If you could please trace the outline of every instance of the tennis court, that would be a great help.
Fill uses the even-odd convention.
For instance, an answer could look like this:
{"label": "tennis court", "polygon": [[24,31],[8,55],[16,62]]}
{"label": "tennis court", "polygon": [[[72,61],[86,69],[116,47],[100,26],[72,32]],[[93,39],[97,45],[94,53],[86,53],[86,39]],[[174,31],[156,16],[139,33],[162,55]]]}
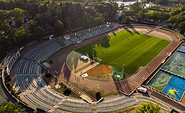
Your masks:
{"label": "tennis court", "polygon": [[168,95],[169,96],[170,96],[178,100],[179,101],[180,101],[184,93],[185,89],[185,79],[182,78],[177,76],[173,76],[166,86],[165,87],[162,92]]}
{"label": "tennis court", "polygon": [[182,96],[184,95],[185,87],[185,55],[184,50],[185,52],[185,46],[181,46],[171,58],[171,59],[166,62],[166,63],[155,76],[148,84],[150,86],[175,99],[179,101],[181,101]]}
{"label": "tennis court", "polygon": [[163,71],[159,71],[155,76],[148,84],[150,86],[158,90],[158,91],[162,91],[164,88],[168,83],[172,77],[172,75],[164,72]]}

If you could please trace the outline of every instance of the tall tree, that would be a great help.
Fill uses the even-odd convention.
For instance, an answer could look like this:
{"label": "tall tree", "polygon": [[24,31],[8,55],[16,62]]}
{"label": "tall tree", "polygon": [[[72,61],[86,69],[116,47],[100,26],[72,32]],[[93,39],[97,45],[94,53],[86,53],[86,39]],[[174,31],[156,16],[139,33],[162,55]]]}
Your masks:
{"label": "tall tree", "polygon": [[58,35],[62,34],[64,30],[64,24],[59,20],[58,19],[55,23],[55,30]]}
{"label": "tall tree", "polygon": [[34,29],[34,33],[32,34],[34,34],[34,38],[38,40],[42,39],[45,35],[45,33],[44,29],[39,26]]}
{"label": "tall tree", "polygon": [[185,30],[185,22],[181,22],[178,27],[181,33],[184,34]]}
{"label": "tall tree", "polygon": [[28,23],[28,27],[33,33],[34,29],[34,27],[35,29],[38,25],[37,21],[31,20],[29,20]]}
{"label": "tall tree", "polygon": [[22,9],[18,8],[13,8],[15,9],[11,10],[10,15],[15,18],[11,21],[15,21],[17,27],[18,25],[18,27],[21,26],[24,22],[24,16],[26,15],[26,11]]}

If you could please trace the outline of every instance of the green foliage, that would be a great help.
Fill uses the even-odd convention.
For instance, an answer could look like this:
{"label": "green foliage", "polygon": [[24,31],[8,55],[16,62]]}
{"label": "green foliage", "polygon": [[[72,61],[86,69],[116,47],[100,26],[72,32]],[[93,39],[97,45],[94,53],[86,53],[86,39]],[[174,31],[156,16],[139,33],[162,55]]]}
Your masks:
{"label": "green foliage", "polygon": [[178,27],[179,28],[181,33],[183,34],[185,31],[185,22],[181,22]]}
{"label": "green foliage", "polygon": [[132,5],[131,6],[131,10],[132,10],[136,13],[140,11],[142,8],[141,4],[137,2]]}
{"label": "green foliage", "polygon": [[18,27],[22,25],[24,22],[23,23],[23,18],[26,14],[26,11],[22,9],[18,8],[14,8],[14,9],[10,11],[10,15],[14,17],[15,22]]}
{"label": "green foliage", "polygon": [[65,89],[63,94],[66,96],[68,96],[72,93],[71,89],[67,88]]}
{"label": "green foliage", "polygon": [[[78,28],[83,26],[84,25],[83,22],[86,21],[89,26],[92,26],[92,21],[88,21],[88,19],[91,20],[92,18],[93,22],[97,22],[94,20],[96,17],[96,20],[100,18],[102,19],[102,17],[101,17],[103,14],[103,18],[104,22],[109,21],[114,21],[114,17],[118,9],[117,3],[111,2],[110,3],[98,1],[96,2],[86,2],[70,1],[64,2],[66,1],[61,2],[60,0],[55,0],[55,2],[53,2],[45,0],[41,2],[40,0],[36,1],[28,0],[30,1],[25,0],[27,1],[14,1],[14,3],[10,2],[6,2],[6,7],[3,7],[3,2],[0,2],[0,6],[1,4],[2,8],[13,7],[16,9],[15,10],[13,14],[17,14],[17,17],[22,17],[18,15],[25,13],[27,11],[34,19],[34,21],[37,21],[41,27],[42,25],[46,26],[47,25],[51,27],[55,27],[55,24],[56,20],[60,20],[64,25],[65,28],[70,29]],[[101,13],[102,15],[100,17],[95,13]],[[26,11],[23,11],[20,9],[19,8],[25,9],[24,10]],[[20,7],[18,8],[16,8],[16,7]],[[89,16],[84,16],[87,15]]]}
{"label": "green foliage", "polygon": [[64,29],[64,24],[59,20],[58,19],[55,23],[55,29],[56,33],[60,35],[61,34],[63,33]]}
{"label": "green foliage", "polygon": [[146,2],[152,2],[156,4],[163,5],[170,5],[179,6],[184,4],[185,2],[184,0],[146,0]]}
{"label": "green foliage", "polygon": [[17,95],[10,84],[11,80],[10,75],[6,75],[5,82],[6,87],[7,87],[11,94],[15,96],[15,97],[19,99],[18,93]]}
{"label": "green foliage", "polygon": [[129,16],[126,16],[125,13],[122,13],[118,18],[121,23],[124,24],[129,24],[130,23],[130,19]]}
{"label": "green foliage", "polygon": [[142,104],[140,107],[139,105],[139,110],[136,111],[136,113],[160,113],[160,107],[159,106],[154,104],[155,103],[146,103]]}
{"label": "green foliage", "polygon": [[141,20],[145,17],[145,14],[147,11],[143,9],[141,10],[135,15]]}
{"label": "green foliage", "polygon": [[39,26],[35,28],[34,31],[34,35],[35,39],[39,40],[45,36],[45,32],[44,29]]}
{"label": "green foliage", "polygon": [[31,31],[33,32],[34,31],[34,27],[35,29],[38,25],[37,21],[31,20],[28,21],[28,26]]}
{"label": "green foliage", "polygon": [[150,10],[143,9],[139,11],[136,15],[136,17],[140,20],[146,19],[144,20],[149,19],[151,19],[155,21],[156,22],[161,22],[167,20],[170,16],[171,15],[165,12]]}
{"label": "green foliage", "polygon": [[[1,46],[6,49],[6,51],[9,50],[16,47],[17,45],[21,45],[24,40],[25,42],[26,36],[27,38],[28,31],[24,26],[23,28],[23,24],[25,24],[24,19],[24,17],[27,17],[27,11],[23,10],[19,8],[15,8],[12,10],[0,10],[0,16],[1,14],[0,23],[0,34],[1,32],[0,38]],[[5,50],[3,50],[1,49],[0,51],[2,51],[4,52]]]}
{"label": "green foliage", "polygon": [[179,26],[180,23],[185,21],[185,6],[184,6],[180,8],[178,8],[170,12],[171,16],[167,21],[168,22],[174,24],[175,27],[179,27],[180,25]]}
{"label": "green foliage", "polygon": [[[113,2],[108,3],[106,2],[102,2],[98,0],[90,0],[89,2],[85,2],[82,0],[65,0],[61,2],[61,0],[54,0],[56,1],[48,0],[13,0],[15,1],[9,0],[0,0],[0,16],[1,14],[0,23],[0,33],[4,33],[0,35],[1,48],[6,48],[10,50],[18,45],[19,47],[26,43],[26,41],[30,41],[31,37],[29,40],[26,40],[27,36],[32,37],[32,40],[41,39],[45,35],[44,31],[48,34],[55,33],[58,35],[68,32],[72,32],[76,29],[88,28],[93,26],[102,24],[108,21],[114,22],[115,20],[114,18],[118,8],[117,4]],[[38,29],[38,34],[37,32]]]}
{"label": "green foliage", "polygon": [[94,26],[96,26],[104,23],[105,21],[105,20],[102,14],[100,13],[96,13],[96,17],[94,19]]}
{"label": "green foliage", "polygon": [[5,102],[1,104],[0,107],[0,113],[24,113],[25,109],[21,107],[21,106],[16,103],[17,104],[14,104],[10,102]]}
{"label": "green foliage", "polygon": [[20,42],[25,40],[27,35],[27,32],[25,28],[21,26],[14,32],[14,37],[16,38],[17,42]]}

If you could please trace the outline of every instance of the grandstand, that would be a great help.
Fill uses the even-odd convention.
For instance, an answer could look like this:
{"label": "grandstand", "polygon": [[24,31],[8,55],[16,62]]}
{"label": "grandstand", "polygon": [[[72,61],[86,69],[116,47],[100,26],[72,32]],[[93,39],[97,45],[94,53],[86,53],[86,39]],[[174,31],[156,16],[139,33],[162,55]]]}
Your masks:
{"label": "grandstand", "polygon": [[[57,38],[55,37],[50,40],[47,40],[42,43],[38,44],[20,55],[22,56],[18,59],[13,63],[13,67],[11,71],[11,76],[12,80],[11,83],[14,88],[16,92],[20,97],[21,101],[30,107],[34,109],[39,108],[47,112],[61,113],[66,112],[94,112],[111,112],[119,110],[133,106],[139,103],[133,96],[128,97],[124,95],[119,95],[106,98],[101,102],[97,104],[96,102],[89,103],[80,98],[68,97],[56,91],[46,84],[42,77],[43,69],[41,65],[40,66],[41,61],[47,60],[50,56],[54,54],[60,50],[72,46],[80,41],[84,42],[83,41],[91,39],[104,33],[107,33],[112,30],[117,29],[117,25],[105,26],[107,25],[102,25],[97,27],[91,28],[90,30],[86,30],[80,31],[77,35],[73,34],[69,34],[70,39],[66,39],[59,37]],[[125,93],[125,92],[129,94],[135,91],[136,86],[141,85],[144,80],[140,81],[140,78],[143,77],[147,78],[148,74],[145,76],[140,75],[134,79],[134,78],[119,82],[119,86],[120,84],[121,86],[120,90]],[[68,82],[68,84],[64,84],[75,92],[74,90],[76,90],[74,84]],[[127,88],[125,82],[133,84],[128,84]],[[63,82],[67,82],[64,79]]]}
{"label": "grandstand", "polygon": [[[59,113],[64,111],[77,112],[91,112],[95,108],[88,103],[87,103],[81,99],[74,98],[70,97],[67,97],[62,94],[61,94],[50,88],[45,82],[42,78],[42,68],[39,62],[45,60],[50,56],[58,51],[62,48],[69,46],[85,39],[89,39],[89,37],[98,35],[101,33],[108,32],[106,31],[111,30],[115,28],[113,27],[114,28],[103,30],[99,30],[102,32],[94,32],[93,30],[94,35],[88,35],[89,31],[82,33],[84,35],[78,36],[74,36],[74,35],[69,39],[65,39],[64,41],[60,41],[61,39],[52,38],[51,40],[48,40],[36,46],[22,55],[20,59],[17,60],[14,66],[15,72],[11,72],[16,74],[12,75],[11,75],[13,79],[12,80],[12,84],[14,84],[14,87],[16,91],[19,95],[22,101],[26,103],[28,105],[33,108],[39,108],[44,110],[48,112],[55,112]],[[118,101],[118,103],[123,104],[130,103],[130,105],[134,105],[138,103],[135,101],[136,100],[119,102],[121,100],[116,99],[113,101],[107,101],[110,100],[106,98],[107,102],[101,105],[100,103],[98,106],[99,112],[103,112],[111,106],[114,107],[114,102]],[[112,110],[118,109],[121,109],[121,107],[118,107]],[[126,98],[125,96],[121,96],[120,98]],[[110,103],[112,102],[113,104]]]}

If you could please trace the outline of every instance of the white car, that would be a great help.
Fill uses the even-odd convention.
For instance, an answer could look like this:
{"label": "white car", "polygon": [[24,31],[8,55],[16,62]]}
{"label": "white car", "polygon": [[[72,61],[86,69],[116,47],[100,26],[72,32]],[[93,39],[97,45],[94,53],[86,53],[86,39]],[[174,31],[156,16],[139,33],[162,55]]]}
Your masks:
{"label": "white car", "polygon": [[147,93],[147,88],[141,87],[137,88],[138,91],[145,93]]}
{"label": "white car", "polygon": [[88,57],[84,55],[83,55],[79,58],[85,61],[89,60],[88,59]]}
{"label": "white car", "polygon": [[50,35],[49,38],[50,41],[54,36],[55,35]]}

